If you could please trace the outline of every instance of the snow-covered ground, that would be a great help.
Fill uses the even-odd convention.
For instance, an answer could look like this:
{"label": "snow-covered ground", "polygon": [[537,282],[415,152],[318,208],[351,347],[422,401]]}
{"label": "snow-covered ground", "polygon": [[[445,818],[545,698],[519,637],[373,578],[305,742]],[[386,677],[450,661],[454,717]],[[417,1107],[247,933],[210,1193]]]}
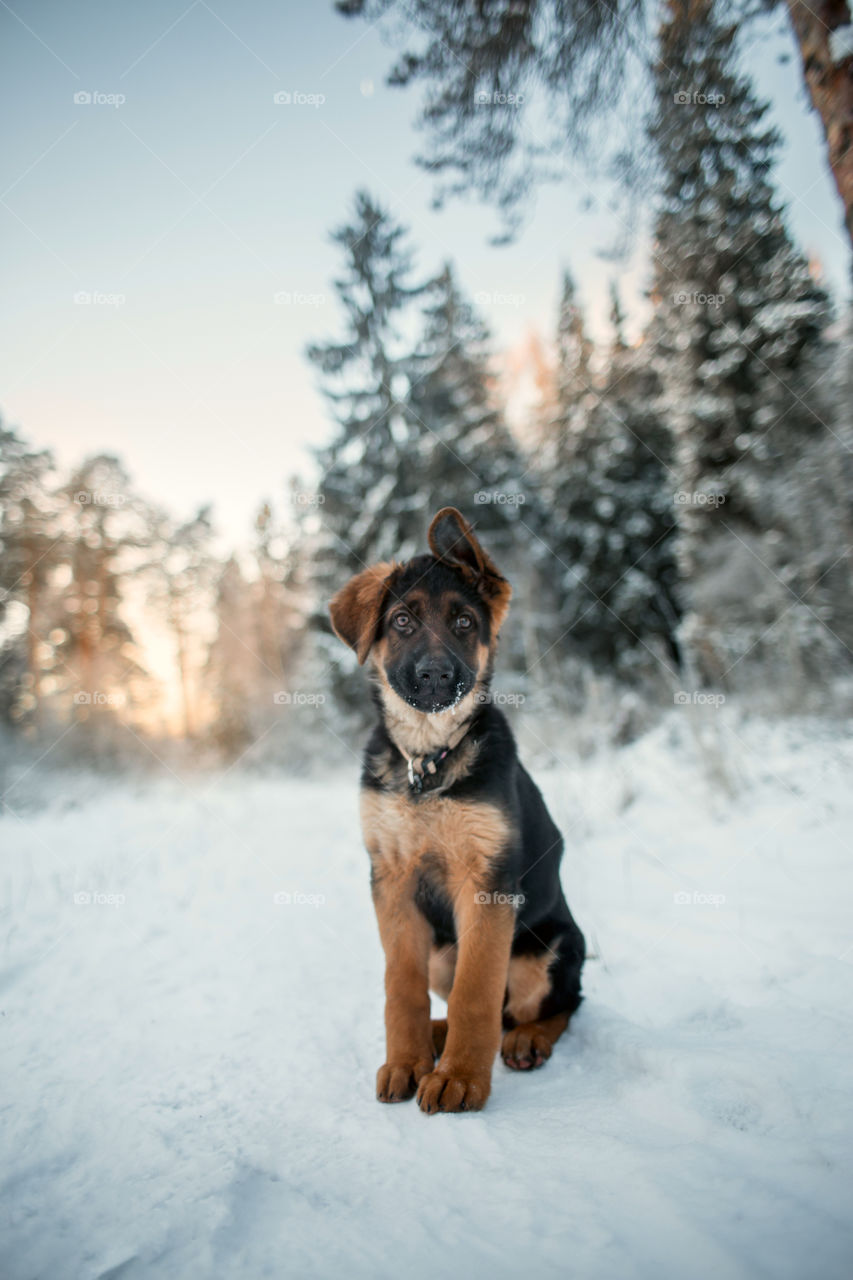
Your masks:
{"label": "snow-covered ground", "polygon": [[678,714],[632,747],[576,765],[557,762],[536,774],[567,836],[564,885],[596,956],[586,967],[586,1002],[545,1068],[528,1077],[496,1065],[493,1095],[483,1114],[425,1117],[414,1104],[381,1107],[373,1098],[374,1073],[382,1058],[382,968],[357,825],[357,767],[309,781],[224,777],[139,785],[104,783],[101,795],[76,799],[68,789],[43,812],[7,813],[2,820],[2,1209],[0,1271],[5,1280],[276,1277],[673,1277],[842,1278],[853,1274],[851,1032],[853,737],[820,725],[743,725],[723,710],[704,708],[736,789],[730,798],[709,788]]}

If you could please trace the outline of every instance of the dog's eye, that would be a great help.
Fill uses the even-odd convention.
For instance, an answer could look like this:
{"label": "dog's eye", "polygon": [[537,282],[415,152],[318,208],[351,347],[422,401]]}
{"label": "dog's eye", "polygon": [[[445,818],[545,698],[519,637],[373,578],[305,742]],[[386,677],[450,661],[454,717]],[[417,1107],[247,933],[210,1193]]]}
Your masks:
{"label": "dog's eye", "polygon": [[411,619],[408,613],[401,611],[393,615],[392,623],[395,628],[399,630],[407,630],[411,624]]}
{"label": "dog's eye", "polygon": [[456,626],[458,630],[467,631],[473,626],[473,618],[468,614],[460,614],[456,620]]}

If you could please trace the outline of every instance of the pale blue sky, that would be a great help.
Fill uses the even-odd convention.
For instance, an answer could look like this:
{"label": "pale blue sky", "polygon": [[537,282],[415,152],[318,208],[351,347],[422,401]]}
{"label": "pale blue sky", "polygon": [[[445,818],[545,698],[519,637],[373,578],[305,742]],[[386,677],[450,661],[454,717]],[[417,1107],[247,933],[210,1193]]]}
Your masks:
{"label": "pale blue sky", "polygon": [[[534,326],[546,334],[552,327],[560,267],[570,265],[588,305],[593,331],[603,332],[608,279],[616,274],[637,324],[647,277],[642,241],[628,264],[615,267],[596,255],[619,228],[601,209],[580,213],[583,178],[543,191],[521,239],[508,249],[488,245],[496,215],[475,202],[454,204],[441,214],[429,210],[430,180],[410,161],[421,140],[412,128],[417,96],[383,87],[391,53],[378,32],[336,16],[326,0],[310,4],[275,0],[75,0],[0,0],[5,129],[0,216],[5,305],[0,323],[0,411],[37,444],[53,446],[64,464],[100,448],[121,453],[140,488],[183,511],[212,499],[225,538],[241,541],[259,498],[281,492],[287,474],[310,467],[306,450],[329,434],[329,418],[303,354],[306,341],[336,332],[338,321],[331,284],[339,262],[327,234],[345,215],[355,188],[365,184],[411,227],[425,272],[452,256],[470,293],[512,295],[524,301],[482,306],[499,348],[515,347]],[[777,55],[790,47],[781,15],[753,49],[752,69],[787,139],[778,181],[799,243],[821,259],[837,298],[847,291],[848,249],[816,119],[805,111],[798,64],[779,65]],[[322,104],[275,105],[276,92],[325,96]],[[124,95],[124,103],[74,103],[79,94]],[[276,305],[281,292],[312,299]],[[98,296],[87,306],[74,301],[80,292]]]}

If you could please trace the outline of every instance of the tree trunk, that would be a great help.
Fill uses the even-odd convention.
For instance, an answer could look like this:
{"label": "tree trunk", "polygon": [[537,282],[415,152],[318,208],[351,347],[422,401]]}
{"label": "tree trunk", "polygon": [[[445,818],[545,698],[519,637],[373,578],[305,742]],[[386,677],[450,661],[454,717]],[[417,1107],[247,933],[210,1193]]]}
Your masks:
{"label": "tree trunk", "polygon": [[[841,56],[845,49],[851,50],[850,37],[853,33],[850,7],[846,0],[787,0],[790,19],[801,53],[804,78],[814,108],[821,117],[827,144],[829,162],[843,206],[848,233],[853,243],[853,50]],[[844,49],[836,48],[834,61],[830,37],[841,28],[847,28]]]}
{"label": "tree trunk", "polygon": [[[27,586],[28,619],[26,648],[27,658],[27,672],[31,675],[32,681],[30,692],[35,700],[32,719],[37,727],[41,716],[41,665],[37,652],[39,641],[38,627],[39,623],[38,613],[39,585],[35,572],[31,569]],[[30,563],[35,563],[36,558],[30,550]]]}

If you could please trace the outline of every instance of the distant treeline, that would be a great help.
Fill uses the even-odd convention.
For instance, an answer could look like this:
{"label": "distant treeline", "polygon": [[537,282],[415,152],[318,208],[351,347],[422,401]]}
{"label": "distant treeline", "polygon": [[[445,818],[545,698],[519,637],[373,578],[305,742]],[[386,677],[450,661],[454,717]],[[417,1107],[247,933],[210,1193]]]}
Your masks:
{"label": "distant treeline", "polygon": [[[182,521],[136,494],[119,460],[95,456],[68,476],[11,430],[0,431],[0,723],[38,739],[84,725],[86,742],[110,742],[117,723],[139,736],[169,730],[209,741],[233,758],[294,717],[297,707],[332,700],[354,712],[365,702],[352,658],[330,634],[324,604],[348,576],[376,560],[400,559],[421,550],[429,516],[448,503],[465,511],[516,589],[500,669],[517,692],[547,689],[570,706],[584,688],[584,672],[629,688],[766,692],[780,706],[805,707],[849,667],[853,638],[853,374],[849,323],[833,316],[826,291],[793,241],[772,184],[777,141],[747,78],[735,68],[732,29],[718,25],[705,5],[701,22],[663,29],[666,57],[656,70],[656,107],[649,130],[659,174],[650,281],[651,316],[640,341],[628,345],[618,289],[613,287],[610,342],[595,350],[570,274],[564,273],[555,332],[531,420],[520,435],[509,428],[489,333],[448,262],[435,276],[420,274],[405,228],[367,192],[357,192],[351,216],[333,234],[343,262],[336,284],[343,328],[308,349],[336,426],[311,482],[294,482],[257,514],[251,546],[223,562],[213,554],[210,511]],[[154,632],[171,656],[174,715],[163,725],[163,691],[148,668]],[[704,86],[701,95],[673,92],[679,84]]]}

